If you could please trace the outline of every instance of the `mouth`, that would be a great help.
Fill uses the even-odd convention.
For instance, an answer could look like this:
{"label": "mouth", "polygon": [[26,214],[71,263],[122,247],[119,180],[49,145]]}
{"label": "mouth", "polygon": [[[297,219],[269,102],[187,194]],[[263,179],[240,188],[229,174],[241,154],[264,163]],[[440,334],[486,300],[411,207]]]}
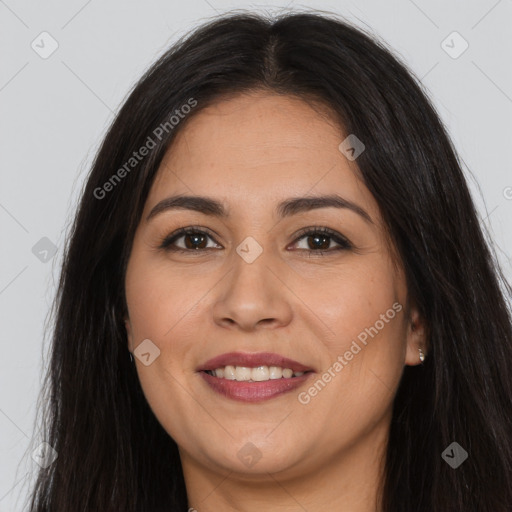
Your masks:
{"label": "mouth", "polygon": [[303,364],[280,355],[271,353],[256,353],[256,354],[233,352],[216,357],[206,362],[197,369],[209,387],[226,398],[248,402],[256,402],[269,399],[293,390],[304,383],[315,370]]}

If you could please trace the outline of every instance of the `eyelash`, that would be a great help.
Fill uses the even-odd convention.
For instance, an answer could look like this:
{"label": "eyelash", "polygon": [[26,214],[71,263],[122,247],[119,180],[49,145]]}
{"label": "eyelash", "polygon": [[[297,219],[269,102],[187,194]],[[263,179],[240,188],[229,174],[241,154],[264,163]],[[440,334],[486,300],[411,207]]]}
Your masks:
{"label": "eyelash", "polygon": [[[339,244],[338,248],[323,250],[299,249],[299,250],[308,252],[309,254],[322,255],[341,250],[347,250],[353,248],[350,242],[344,237],[338,233],[328,228],[314,226],[303,229],[299,232],[294,242],[294,244],[304,237],[319,234],[326,236]],[[210,250],[213,248],[199,249],[185,249],[171,245],[184,235],[193,234],[205,235],[211,238],[216,244],[221,245],[216,242],[211,234],[197,226],[188,226],[190,227],[181,228],[169,235],[165,237],[160,241],[159,248],[168,251],[186,253],[194,253]]]}

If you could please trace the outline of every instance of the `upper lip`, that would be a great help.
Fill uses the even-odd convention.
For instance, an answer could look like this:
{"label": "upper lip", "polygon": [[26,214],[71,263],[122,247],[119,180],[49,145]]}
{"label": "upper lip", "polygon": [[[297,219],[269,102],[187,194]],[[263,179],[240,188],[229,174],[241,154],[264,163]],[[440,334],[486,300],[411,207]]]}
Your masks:
{"label": "upper lip", "polygon": [[304,372],[312,370],[312,368],[281,355],[275,353],[265,352],[254,353],[230,352],[215,357],[202,364],[198,367],[197,371],[203,371],[212,370],[229,365],[247,367],[270,366],[274,366],[291,369],[295,372],[299,371]]}

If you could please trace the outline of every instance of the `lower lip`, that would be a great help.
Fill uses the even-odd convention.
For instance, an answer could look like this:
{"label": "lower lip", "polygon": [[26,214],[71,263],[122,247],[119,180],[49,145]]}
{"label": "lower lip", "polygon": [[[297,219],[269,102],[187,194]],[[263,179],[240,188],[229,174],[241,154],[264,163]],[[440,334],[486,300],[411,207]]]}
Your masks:
{"label": "lower lip", "polygon": [[215,377],[201,370],[200,374],[209,386],[218,393],[228,398],[245,402],[258,402],[270,399],[283,394],[294,390],[303,384],[314,372],[309,372],[298,377],[274,379],[266,381],[256,382],[238,381]]}

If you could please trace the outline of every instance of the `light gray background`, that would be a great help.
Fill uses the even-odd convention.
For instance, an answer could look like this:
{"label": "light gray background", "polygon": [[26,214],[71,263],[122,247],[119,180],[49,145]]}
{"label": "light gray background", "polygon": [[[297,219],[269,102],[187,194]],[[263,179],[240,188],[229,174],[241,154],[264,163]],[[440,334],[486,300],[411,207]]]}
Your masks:
{"label": "light gray background", "polygon": [[[1,353],[0,364],[0,512],[22,510],[35,462],[30,458],[36,405],[48,343],[43,343],[44,322],[55,292],[64,238],[85,176],[107,126],[134,81],[175,39],[215,14],[232,9],[254,9],[275,12],[281,9],[321,9],[337,12],[357,25],[368,28],[387,42],[425,84],[461,155],[484,226],[490,231],[506,275],[511,278],[512,229],[512,174],[510,165],[512,96],[511,47],[512,0],[442,0],[344,1],[277,2],[271,5],[221,0],[190,0],[185,3],[166,1],[78,0],[40,3],[17,0],[0,0],[0,38],[2,49],[0,76],[1,181],[0,196],[1,253],[0,268]],[[44,236],[58,247],[54,257],[43,263],[31,249]],[[45,30],[58,42],[58,49],[45,60],[31,48],[32,41],[47,52],[51,40],[40,41]],[[456,59],[444,51],[458,52],[462,47],[457,39],[446,37],[456,30],[470,46]]]}

